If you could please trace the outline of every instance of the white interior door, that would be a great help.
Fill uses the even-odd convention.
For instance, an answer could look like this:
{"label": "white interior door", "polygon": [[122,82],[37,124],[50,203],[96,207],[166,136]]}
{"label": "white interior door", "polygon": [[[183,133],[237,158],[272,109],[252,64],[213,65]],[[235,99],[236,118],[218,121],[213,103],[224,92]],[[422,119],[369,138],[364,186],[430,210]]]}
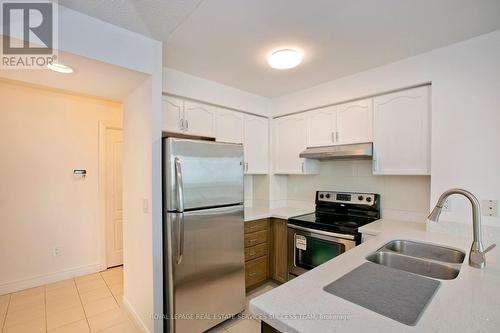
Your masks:
{"label": "white interior door", "polygon": [[121,129],[107,128],[106,131],[105,156],[105,200],[106,222],[106,249],[107,267],[117,266],[123,264],[123,255],[122,200],[122,155],[123,137]]}

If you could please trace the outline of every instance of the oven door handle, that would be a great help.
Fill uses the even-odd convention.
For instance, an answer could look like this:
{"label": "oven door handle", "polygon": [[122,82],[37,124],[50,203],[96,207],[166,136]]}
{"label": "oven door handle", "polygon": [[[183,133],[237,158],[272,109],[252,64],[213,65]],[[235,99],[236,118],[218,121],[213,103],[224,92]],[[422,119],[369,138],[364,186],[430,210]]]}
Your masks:
{"label": "oven door handle", "polygon": [[294,225],[290,224],[287,224],[288,227],[294,229],[322,235],[327,236],[345,239],[351,240],[355,240],[355,236],[354,235],[333,233],[321,230],[313,229]]}

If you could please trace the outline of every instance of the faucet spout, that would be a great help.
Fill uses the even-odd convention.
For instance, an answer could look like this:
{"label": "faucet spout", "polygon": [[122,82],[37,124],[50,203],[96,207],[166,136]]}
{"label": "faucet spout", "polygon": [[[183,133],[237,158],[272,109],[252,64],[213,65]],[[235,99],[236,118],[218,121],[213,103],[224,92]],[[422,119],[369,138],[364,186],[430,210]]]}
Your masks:
{"label": "faucet spout", "polygon": [[484,268],[486,264],[485,253],[493,247],[490,247],[485,251],[482,241],[481,225],[480,204],[477,198],[470,192],[466,190],[457,188],[453,188],[446,191],[440,196],[434,208],[428,216],[428,220],[435,222],[438,222],[444,203],[448,197],[454,194],[458,194],[464,196],[470,201],[472,209],[473,229],[473,243],[472,243],[469,255],[469,265],[476,268]]}

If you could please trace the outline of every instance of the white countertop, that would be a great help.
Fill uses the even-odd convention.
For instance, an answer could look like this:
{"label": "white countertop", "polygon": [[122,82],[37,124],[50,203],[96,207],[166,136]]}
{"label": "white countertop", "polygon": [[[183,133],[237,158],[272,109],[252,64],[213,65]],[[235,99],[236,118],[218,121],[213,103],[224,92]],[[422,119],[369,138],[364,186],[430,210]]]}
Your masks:
{"label": "white countertop", "polygon": [[377,235],[384,232],[404,232],[409,230],[418,231],[426,231],[426,223],[400,221],[384,219],[381,219],[358,228],[359,232],[364,234]]}
{"label": "white countertop", "polygon": [[[498,332],[500,328],[500,249],[497,247],[487,254],[487,267],[482,270],[468,266],[468,250],[471,244],[470,240],[446,234],[432,233],[399,227],[394,230],[389,228],[372,239],[318,267],[250,301],[250,311],[272,326],[284,333],[293,332],[311,333],[336,332],[457,332]],[[339,278],[365,262],[365,257],[393,239],[406,239],[444,245],[462,249],[467,255],[458,277],[453,280],[443,280],[436,294],[415,326],[408,326],[340,298],[324,291],[323,287]],[[347,315],[346,319],[315,320],[289,318],[293,315]],[[378,220],[379,227],[392,225]],[[399,223],[405,226],[405,221]]]}
{"label": "white countertop", "polygon": [[305,214],[309,213],[314,212],[314,208],[308,208],[286,207],[273,208],[257,207],[245,207],[244,212],[244,218],[245,222],[271,217],[283,219],[287,219],[294,216]]}

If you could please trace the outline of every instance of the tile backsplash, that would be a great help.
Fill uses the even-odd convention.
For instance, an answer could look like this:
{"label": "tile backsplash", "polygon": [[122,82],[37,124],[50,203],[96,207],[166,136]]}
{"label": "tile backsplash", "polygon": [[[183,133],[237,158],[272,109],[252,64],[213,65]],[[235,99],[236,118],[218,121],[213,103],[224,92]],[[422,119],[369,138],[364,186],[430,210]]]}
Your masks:
{"label": "tile backsplash", "polygon": [[291,175],[287,177],[287,200],[314,202],[315,190],[327,190],[357,192],[373,192],[381,195],[381,201],[382,217],[404,220],[414,220],[423,221],[430,210],[430,176],[373,176],[372,171],[372,161],[325,161],[320,163],[320,174],[313,176]]}

